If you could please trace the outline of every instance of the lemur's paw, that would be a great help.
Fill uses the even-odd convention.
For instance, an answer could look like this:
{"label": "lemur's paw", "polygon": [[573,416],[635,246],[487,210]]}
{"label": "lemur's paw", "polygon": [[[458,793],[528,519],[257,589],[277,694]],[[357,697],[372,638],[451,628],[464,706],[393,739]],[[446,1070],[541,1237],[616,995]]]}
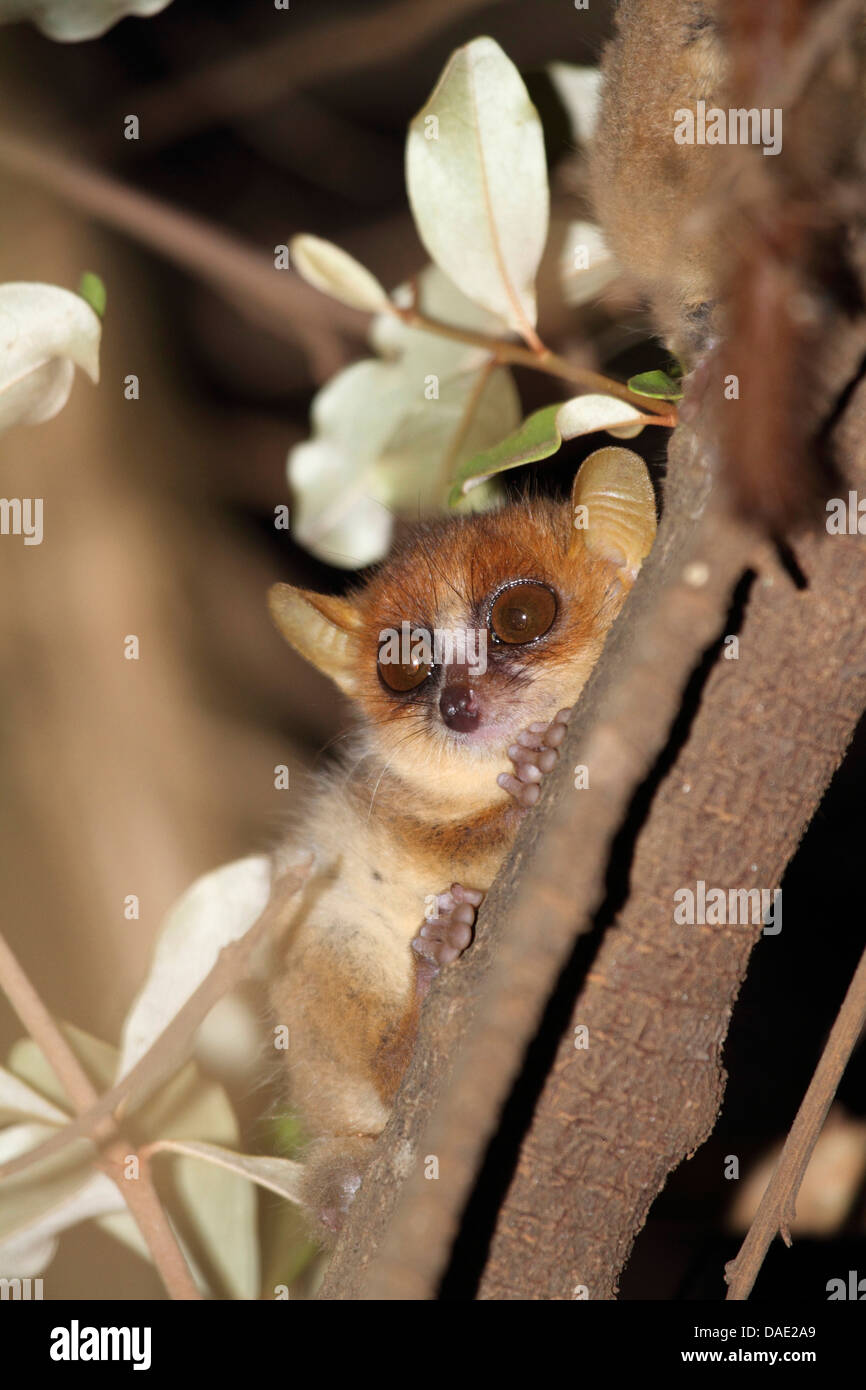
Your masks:
{"label": "lemur's paw", "polygon": [[468,889],[457,883],[453,883],[450,889],[435,896],[433,904],[433,911],[421,927],[418,935],[412,942],[412,948],[422,960],[437,969],[456,960],[471,943],[476,912],[485,895],[480,891]]}
{"label": "lemur's paw", "polygon": [[514,774],[502,773],[497,778],[498,785],[508,792],[521,809],[528,809],[536,804],[540,796],[541,786],[544,776],[552,770],[558,759],[558,750],[564,738],[571,713],[571,709],[563,709],[548,723],[534,723],[518,735],[517,742],[508,747],[508,755],[514,767]]}

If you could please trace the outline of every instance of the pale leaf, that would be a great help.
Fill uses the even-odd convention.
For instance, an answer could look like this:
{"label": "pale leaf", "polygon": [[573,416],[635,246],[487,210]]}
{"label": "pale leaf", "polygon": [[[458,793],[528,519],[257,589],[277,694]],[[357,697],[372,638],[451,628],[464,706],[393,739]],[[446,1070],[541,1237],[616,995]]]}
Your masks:
{"label": "pale leaf", "polygon": [[644,414],[632,405],[615,397],[602,394],[588,394],[568,400],[560,407],[556,419],[558,429],[563,439],[569,439],[589,433],[604,430],[622,437],[631,437],[639,432],[653,417]]}
{"label": "pale leaf", "polygon": [[547,64],[547,72],[568,116],[572,134],[576,143],[585,145],[591,140],[597,125],[601,96],[601,74],[600,69],[559,62]]}
{"label": "pale leaf", "polygon": [[102,327],[100,319],[81,297],[57,286],[28,283],[0,284],[0,432],[18,424],[37,424],[56,416],[69,397],[76,364],[96,383],[99,375],[99,349]]}
{"label": "pale leaf", "polygon": [[294,269],[311,285],[348,306],[362,311],[379,312],[387,308],[389,301],[384,288],[368,270],[343,249],[328,241],[308,234],[294,236],[290,243],[290,255]]}
{"label": "pale leaf", "polygon": [[195,881],[171,908],[161,928],[148,978],[124,1022],[116,1081],[126,1074],[157,1039],[214,965],[222,947],[244,935],[264,910],[270,895],[271,868],[268,856],[253,856],[225,865]]}
{"label": "pale leaf", "polygon": [[568,225],[560,254],[560,281],[565,302],[574,308],[599,296],[603,291],[620,273],[620,266],[613,256],[599,227],[588,221],[575,221]]}
{"label": "pale leaf", "polygon": [[19,1077],[4,1068],[0,1068],[0,1123],[7,1123],[11,1118],[38,1120],[54,1125],[64,1124],[69,1117],[67,1113],[49,1101],[45,1097]]}
{"label": "pale leaf", "polygon": [[535,278],[547,236],[549,200],[542,126],[517,69],[493,39],[484,36],[454,52],[428,101],[410,124],[406,153],[407,188],[418,232],[430,256],[469,298],[502,318],[514,331],[531,338],[536,320]]}
{"label": "pale leaf", "polygon": [[46,35],[58,41],[78,41],[98,37],[119,20],[129,15],[142,17],[153,15],[166,8],[171,0],[0,0],[0,23],[29,19]]}
{"label": "pale leaf", "polygon": [[305,1170],[303,1164],[290,1160],[273,1156],[241,1154],[214,1144],[192,1141],[162,1141],[153,1146],[155,1151],[168,1151],[200,1159],[232,1172],[295,1203],[300,1203],[300,1185]]}

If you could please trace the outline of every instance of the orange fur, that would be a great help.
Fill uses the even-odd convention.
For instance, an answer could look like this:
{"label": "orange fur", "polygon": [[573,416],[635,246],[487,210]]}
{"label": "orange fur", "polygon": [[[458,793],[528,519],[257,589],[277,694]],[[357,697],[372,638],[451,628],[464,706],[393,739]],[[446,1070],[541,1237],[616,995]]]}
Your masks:
{"label": "orange fur", "polygon": [[[288,639],[352,695],[361,726],[348,765],[324,778],[305,823],[276,858],[287,863],[300,845],[315,852],[315,873],[287,933],[287,947],[270,992],[275,1019],[289,1026],[288,1092],[312,1139],[307,1197],[326,1227],[338,1226],[371,1148],[371,1139],[380,1132],[413,1043],[421,999],[411,942],[425,919],[425,900],[455,880],[474,890],[486,891],[513,840],[522,812],[496,779],[510,768],[507,748],[530,722],[547,721],[577,698],[630,587],[654,524],[653,494],[637,456],[612,449],[613,467],[639,469],[641,486],[632,498],[628,486],[619,486],[612,502],[596,487],[597,525],[583,532],[573,527],[573,502],[518,502],[492,513],[429,523],[413,529],[389,560],[347,599],[324,599],[280,586],[272,598],[273,612]],[[536,580],[556,592],[558,612],[549,631],[530,645],[487,647],[487,670],[471,680],[483,713],[478,731],[457,733],[442,718],[439,695],[453,668],[435,669],[418,691],[395,695],[376,671],[381,633],[406,621],[425,628],[486,630],[491,597],[513,580]],[[624,554],[639,520],[638,555]]]}

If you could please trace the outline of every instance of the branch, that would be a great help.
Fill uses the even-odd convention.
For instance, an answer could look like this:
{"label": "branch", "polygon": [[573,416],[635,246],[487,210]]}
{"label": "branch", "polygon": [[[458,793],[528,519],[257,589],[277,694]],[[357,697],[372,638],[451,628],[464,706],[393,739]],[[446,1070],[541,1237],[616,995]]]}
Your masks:
{"label": "branch", "polygon": [[613,396],[635,406],[645,414],[660,417],[650,422],[674,428],[677,423],[677,411],[672,402],[651,398],[631,391],[625,384],[604,375],[576,365],[556,354],[540,342],[536,349],[479,332],[464,329],[430,317],[413,307],[403,309],[391,305],[391,312],[410,327],[483,349],[491,353],[495,363],[517,365],[559,377],[583,389]]}
{"label": "branch", "polygon": [[[607,927],[581,989],[572,970],[553,1034],[550,1068],[522,1140],[517,1168],[501,1207],[478,1294],[484,1300],[521,1297],[572,1298],[581,1285],[592,1299],[615,1298],[619,1274],[666,1175],[702,1144],[713,1129],[723,1094],[722,1051],[732,1009],[761,926],[679,926],[673,921],[674,892],[701,879],[709,885],[776,887],[845,752],[866,704],[866,676],[859,657],[866,642],[862,538],[824,535],[799,541],[796,558],[809,580],[802,592],[777,568],[752,585],[741,628],[734,614],[728,631],[739,631],[739,660],[718,659],[691,696],[690,709],[696,709],[632,812],[643,823],[632,849],[633,829],[620,847],[619,871],[629,880],[628,899]],[[846,422],[846,454],[857,463],[844,486],[865,486],[866,474],[860,441],[866,424],[866,398]],[[574,1026],[589,1028],[589,1051],[574,1050]],[[682,462],[674,449],[671,476]]]}
{"label": "branch", "polygon": [[288,91],[373,64],[380,66],[415,48],[431,35],[438,37],[447,24],[490,4],[492,0],[414,0],[410,8],[401,0],[372,10],[353,9],[347,17],[299,26],[296,21],[276,18],[287,30],[258,47],[174,80],[131,94],[122,110],[139,115],[142,147],[147,148],[184,138],[212,125],[255,113],[282,99]]}
{"label": "branch", "polygon": [[[124,1179],[124,1164],[133,1151],[122,1136],[117,1136],[103,1157],[97,1158],[96,1164],[115,1182],[141,1232],[168,1293],[173,1299],[198,1300],[200,1295],[163,1209],[148,1176],[135,1181]],[[0,935],[0,982],[15,1011],[53,1069],[75,1110],[80,1114],[90,1109],[98,1100],[98,1093],[63,1034],[46,1008],[5,940]],[[23,1156],[31,1161],[38,1149]]]}
{"label": "branch", "polygon": [[198,1027],[217,1002],[245,976],[254,953],[270,934],[285,924],[285,910],[288,902],[304,885],[312,862],[311,858],[302,861],[274,884],[269,902],[262,914],[243,936],[222,948],[212,969],[140,1060],[116,1085],[99,1098],[94,1091],[92,1100],[78,1118],[38,1146],[0,1167],[0,1181],[59,1151],[76,1138],[96,1135],[101,1121],[114,1114],[133,1093],[138,1092],[136,1104],[143,1100],[143,1094],[166,1076],[183,1052]]}
{"label": "branch", "polygon": [[[320,1295],[327,1298],[421,1298],[431,1296],[442,1272],[480,1159],[558,974],[603,896],[606,856],[633,793],[666,740],[686,682],[702,650],[720,630],[731,592],[755,545],[754,537],[715,512],[694,523],[706,498],[709,479],[698,463],[683,463],[681,485],[663,517],[655,547],[574,713],[563,751],[538,810],[524,823],[508,864],[482,907],[476,944],[460,964],[437,982],[424,1012],[418,1046],[374,1166],[357,1199]],[[377,1256],[365,1267],[390,1218],[410,1154],[416,1161]],[[574,794],[571,770],[578,762],[590,767],[590,790]],[[435,1154],[442,1179],[427,1182],[419,1158]]]}
{"label": "branch", "polygon": [[866,955],[864,951],[811,1082],[787,1138],[775,1171],[764,1193],[753,1221],[737,1257],[726,1266],[726,1278],[729,1285],[728,1301],[740,1301],[748,1298],[772,1240],[780,1233],[786,1245],[791,1246],[790,1226],[795,1216],[796,1197],[843,1072],[866,1023]]}
{"label": "branch", "polygon": [[[313,289],[294,273],[287,277],[275,269],[272,259],[198,218],[139,191],[106,174],[36,142],[0,133],[0,165],[17,177],[23,177],[164,256],[211,285],[247,319],[284,340],[301,343],[307,353],[315,380],[328,380],[344,364],[345,356],[338,333],[361,335],[368,317]],[[675,426],[677,415],[674,404],[637,395],[621,382],[573,364],[542,345],[530,347],[462,329],[424,315],[415,309],[394,308],[393,312],[411,327],[488,350],[497,362],[519,365],[564,379],[586,391],[598,391],[628,402],[647,415],[658,416],[659,425]]]}
{"label": "branch", "polygon": [[345,363],[345,356],[338,334],[362,334],[367,317],[317,293],[296,275],[276,270],[272,259],[206,222],[136,190],[109,175],[74,160],[67,153],[6,133],[0,133],[0,166],[17,177],[24,178],[172,261],[217,290],[242,316],[286,341],[301,343],[308,356],[315,379],[327,380]]}
{"label": "branch", "polygon": [[67,1040],[30,981],[4,937],[0,933],[0,985],[25,1029],[51,1064],[60,1083],[77,1112],[81,1113],[89,1108],[98,1097],[98,1093]]}

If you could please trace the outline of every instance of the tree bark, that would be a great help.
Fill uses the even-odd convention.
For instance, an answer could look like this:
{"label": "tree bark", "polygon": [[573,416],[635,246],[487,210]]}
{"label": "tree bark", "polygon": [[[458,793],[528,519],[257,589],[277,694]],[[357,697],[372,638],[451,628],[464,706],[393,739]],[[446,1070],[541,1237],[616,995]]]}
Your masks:
{"label": "tree bark", "polygon": [[[775,889],[849,743],[866,702],[863,540],[857,535],[829,535],[818,491],[830,441],[839,489],[866,489],[866,394],[856,388],[866,365],[864,237],[843,238],[861,291],[844,302],[827,287],[811,327],[802,326],[791,308],[802,289],[814,293],[813,240],[801,236],[788,260],[778,250],[812,176],[806,160],[802,179],[760,183],[763,238],[756,252],[741,214],[727,282],[738,328],[706,378],[702,437],[682,428],[671,442],[664,514],[655,547],[575,711],[557,768],[480,913],[476,944],[430,995],[413,1061],[322,1288],[322,1298],[424,1298],[442,1295],[490,1298],[613,1298],[624,1261],[667,1174],[703,1142],[713,1127],[723,1091],[721,1050],[733,1006],[761,925],[681,926],[674,923],[675,891],[680,888]],[[798,497],[813,526],[785,556],[727,511],[726,498],[742,495],[743,458],[748,479],[772,493],[792,435],[798,438]],[[721,234],[747,188],[718,200],[713,212]],[[722,375],[745,386],[739,409],[721,394]],[[719,638],[739,636],[738,659],[724,659]],[[498,1171],[521,1148],[507,1193]],[[592,962],[593,942],[577,942],[595,926],[606,934]],[[578,1024],[589,1028],[589,1049],[574,1047]],[[576,791],[575,766],[589,770],[589,788]],[[573,1009],[581,967],[592,965]]]}
{"label": "tree bark", "polygon": [[[711,1134],[726,1079],[720,1058],[734,1002],[762,926],[680,926],[673,923],[674,891],[680,887],[776,887],[854,733],[866,701],[866,611],[862,600],[866,563],[861,537],[823,534],[804,537],[796,553],[808,587],[800,591],[784,573],[765,574],[750,586],[736,660],[715,660],[688,738],[657,790],[635,846],[630,878],[637,888],[607,931],[561,1041],[499,1219],[480,1289],[482,1299],[572,1298],[580,1285],[594,1299],[615,1297],[619,1272],[667,1174]],[[862,442],[866,421],[866,392],[861,390],[847,426],[850,486],[863,490],[866,479]],[[574,1028],[581,1023],[589,1028],[589,1049],[576,1051]]]}
{"label": "tree bark", "polygon": [[[425,1297],[441,1273],[480,1159],[557,978],[579,934],[590,929],[593,913],[603,899],[608,851],[634,793],[666,741],[692,668],[723,622],[732,589],[756,544],[754,537],[716,512],[702,515],[712,487],[693,436],[686,436],[654,550],[577,708],[561,758],[539,807],[525,822],[512,855],[481,910],[476,943],[457,968],[443,975],[425,1007],[416,1053],[403,1084],[395,1112],[332,1261],[321,1297],[358,1297],[367,1261],[388,1223],[403,1176],[415,1169],[367,1297]],[[590,788],[575,793],[573,769],[578,762],[590,768]],[[440,1179],[427,1181],[422,1161],[430,1154],[438,1160]]]}
{"label": "tree bark", "polygon": [[[719,1052],[751,948],[761,928],[674,927],[672,893],[677,886],[776,887],[848,743],[866,700],[862,545],[858,536],[809,535],[797,547],[807,586],[802,591],[752,534],[705,506],[712,485],[695,436],[681,431],[672,443],[667,504],[656,547],[576,711],[559,767],[480,914],[477,944],[430,994],[416,1051],[380,1149],[328,1271],[321,1298],[431,1297],[444,1271],[475,1176],[556,980],[602,899],[610,847],[634,796],[669,737],[684,688],[709,644],[725,634],[730,595],[752,559],[770,568],[751,587],[737,662],[717,659],[689,735],[659,787],[635,848],[630,899],[604,945],[562,1040],[501,1216],[480,1292],[482,1297],[571,1297],[581,1284],[593,1298],[612,1297],[623,1262],[667,1173],[710,1133],[723,1091]],[[839,434],[840,467],[850,487],[864,486],[864,394],[859,392]],[[864,342],[851,334],[835,378],[852,381]],[[574,792],[572,770],[580,762],[590,769],[590,791]],[[574,1049],[574,1022],[590,1029],[589,1051]],[[438,1180],[424,1176],[427,1157],[438,1160]]]}

